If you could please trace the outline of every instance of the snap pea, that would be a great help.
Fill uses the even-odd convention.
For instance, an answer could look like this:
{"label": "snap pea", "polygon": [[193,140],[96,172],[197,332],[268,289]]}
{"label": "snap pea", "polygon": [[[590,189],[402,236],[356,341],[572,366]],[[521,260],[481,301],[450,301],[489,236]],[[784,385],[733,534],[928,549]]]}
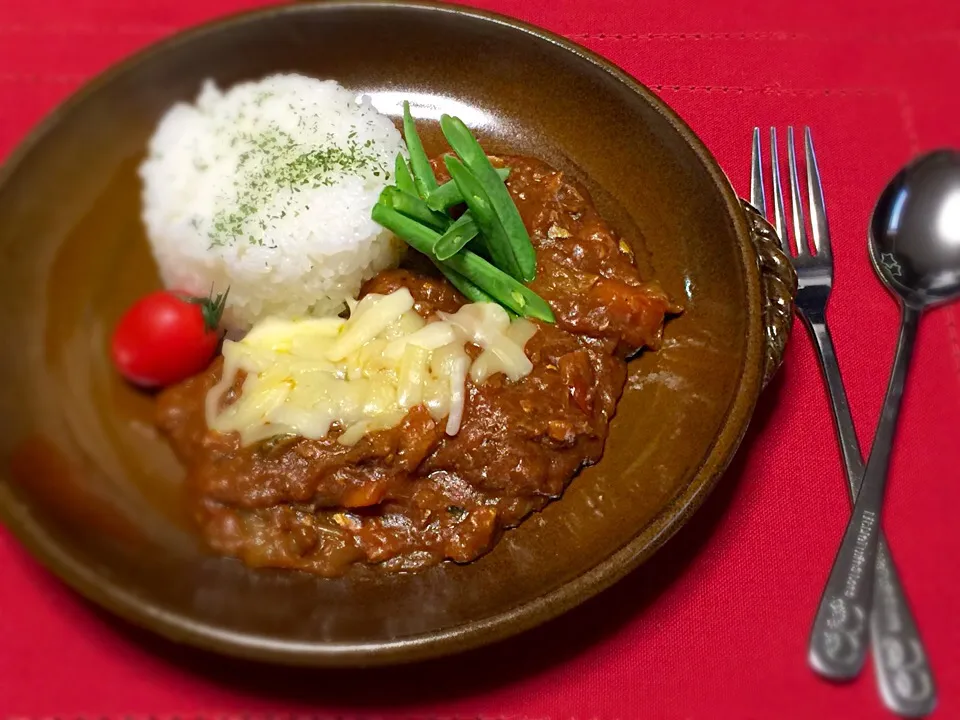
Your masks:
{"label": "snap pea", "polygon": [[395,163],[395,183],[398,188],[403,191],[413,195],[418,195],[417,190],[407,162],[403,155],[398,153]]}
{"label": "snap pea", "polygon": [[446,231],[453,221],[448,215],[430,210],[424,201],[415,195],[410,194],[401,190],[395,186],[386,186],[381,193],[379,201],[385,204],[404,215],[421,223],[441,233]]}
{"label": "snap pea", "polygon": [[417,192],[422,199],[426,198],[438,185],[428,158],[425,152],[415,126],[415,122],[410,112],[409,102],[403,101],[403,131],[404,137],[410,157],[410,163]]}
{"label": "snap pea", "polygon": [[536,276],[536,254],[519,212],[502,181],[498,177],[485,152],[463,122],[457,118],[445,114],[441,118],[441,129],[449,144],[487,193],[493,210],[496,214],[510,243],[510,248],[520,272],[519,280],[530,281]]}
{"label": "snap pea", "polygon": [[[430,193],[426,200],[429,207],[436,211],[445,211],[452,207],[464,202],[463,196],[459,188],[453,180],[450,180],[440,186],[435,190]],[[496,173],[502,180],[506,180],[509,176],[510,172],[510,168],[496,168]]]}
{"label": "snap pea", "polygon": [[444,160],[450,174],[460,189],[465,202],[486,240],[486,246],[495,265],[516,279],[522,279],[522,273],[510,245],[510,241],[496,213],[493,209],[491,201],[486,191],[476,178],[456,156],[446,156]]}
{"label": "snap pea", "polygon": [[480,230],[472,215],[468,211],[450,225],[439,239],[433,249],[436,256],[441,261],[446,260],[458,252],[479,234]]}

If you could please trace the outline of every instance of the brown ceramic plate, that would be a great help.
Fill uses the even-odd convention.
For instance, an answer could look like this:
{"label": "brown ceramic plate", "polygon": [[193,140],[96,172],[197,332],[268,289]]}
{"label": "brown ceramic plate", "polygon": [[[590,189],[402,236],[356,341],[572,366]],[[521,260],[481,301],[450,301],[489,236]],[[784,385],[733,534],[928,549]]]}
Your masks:
{"label": "brown ceramic plate", "polygon": [[[372,665],[436,656],[501,639],[557,615],[613,583],[655,551],[700,505],[729,462],[748,424],[764,380],[777,365],[789,322],[790,274],[762,241],[763,223],[748,214],[702,143],[664,103],[630,77],[576,45],[523,23],[476,11],[404,2],[329,2],[266,10],[201,27],[153,47],[99,77],[50,116],[22,145],[0,173],[0,331],[2,350],[0,505],[5,523],[39,559],[78,591],[117,614],[176,640],[236,655],[288,663],[327,665]],[[152,399],[127,387],[113,372],[106,351],[110,330],[124,307],[159,283],[141,226],[137,166],[154,125],[172,102],[194,98],[205,77],[227,84],[279,70],[336,78],[349,88],[371,94],[380,108],[397,110],[401,98],[411,98],[425,120],[451,110],[476,128],[490,151],[536,154],[585,182],[605,217],[635,247],[642,268],[687,305],[685,315],[670,323],[664,348],[634,361],[603,460],[577,477],[562,498],[505,535],[492,553],[467,566],[448,564],[410,575],[382,575],[359,568],[343,579],[328,580],[294,572],[250,570],[235,561],[212,557],[199,546],[181,509],[181,469],[150,423]],[[435,126],[425,138],[437,148]]]}

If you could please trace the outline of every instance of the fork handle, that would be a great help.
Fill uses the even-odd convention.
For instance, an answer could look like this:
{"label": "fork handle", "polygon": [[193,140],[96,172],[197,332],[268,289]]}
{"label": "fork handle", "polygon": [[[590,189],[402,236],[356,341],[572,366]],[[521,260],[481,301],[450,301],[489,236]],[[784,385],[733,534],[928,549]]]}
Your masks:
{"label": "fork handle", "polygon": [[801,317],[808,326],[814,339],[830,397],[832,412],[843,458],[851,497],[851,501],[855,501],[865,469],[847,398],[833,344],[824,313],[801,313]]}
{"label": "fork handle", "polygon": [[[873,608],[870,615],[870,627],[876,676],[884,703],[892,711],[905,717],[918,717],[931,713],[936,704],[936,688],[925,650],[898,575],[885,540],[881,533],[876,563],[873,592]],[[864,465],[830,333],[823,313],[800,313],[814,340],[827,385],[836,429],[846,470],[851,500],[855,501],[864,472]],[[850,640],[841,635],[841,642]]]}
{"label": "fork handle", "polygon": [[909,305],[903,304],[900,335],[884,402],[869,458],[851,516],[838,551],[815,618],[810,641],[810,662],[822,675],[839,680],[853,679],[860,672],[865,658],[867,645],[867,620],[873,606],[873,592],[881,516],[893,439],[920,315],[920,311]]}

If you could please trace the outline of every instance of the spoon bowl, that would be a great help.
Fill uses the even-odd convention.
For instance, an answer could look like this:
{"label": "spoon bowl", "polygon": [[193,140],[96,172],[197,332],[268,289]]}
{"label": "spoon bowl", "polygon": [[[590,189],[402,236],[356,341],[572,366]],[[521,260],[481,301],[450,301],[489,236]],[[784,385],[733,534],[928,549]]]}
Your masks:
{"label": "spoon bowl", "polygon": [[928,306],[960,297],[960,151],[941,150],[920,157],[897,173],[879,197],[870,225],[870,257],[876,271],[885,285],[906,302],[916,306]]}

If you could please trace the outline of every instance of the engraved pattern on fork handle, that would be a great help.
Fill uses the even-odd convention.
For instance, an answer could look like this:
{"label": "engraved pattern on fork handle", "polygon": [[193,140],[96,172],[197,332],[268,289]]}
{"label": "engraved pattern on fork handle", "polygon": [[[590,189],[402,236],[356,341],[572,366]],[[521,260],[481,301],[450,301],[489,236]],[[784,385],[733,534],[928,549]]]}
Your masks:
{"label": "engraved pattern on fork handle", "polygon": [[[936,688],[918,630],[884,538],[880,533],[873,591],[873,609],[868,620],[877,682],[885,705],[894,712],[906,717],[919,717],[931,713],[936,703]],[[864,471],[863,461],[828,327],[822,314],[808,313],[799,314],[812,333],[827,384],[836,428],[847,473],[851,502],[855,500]],[[844,636],[838,629],[835,641],[842,644]]]}
{"label": "engraved pattern on fork handle", "polygon": [[873,556],[869,548],[876,543],[879,527],[877,514],[871,509],[859,508],[851,519],[815,619],[810,645],[810,663],[820,674],[833,679],[850,680],[857,676],[862,668],[867,650],[868,632],[867,616],[872,604],[872,589],[875,570],[869,560]]}

